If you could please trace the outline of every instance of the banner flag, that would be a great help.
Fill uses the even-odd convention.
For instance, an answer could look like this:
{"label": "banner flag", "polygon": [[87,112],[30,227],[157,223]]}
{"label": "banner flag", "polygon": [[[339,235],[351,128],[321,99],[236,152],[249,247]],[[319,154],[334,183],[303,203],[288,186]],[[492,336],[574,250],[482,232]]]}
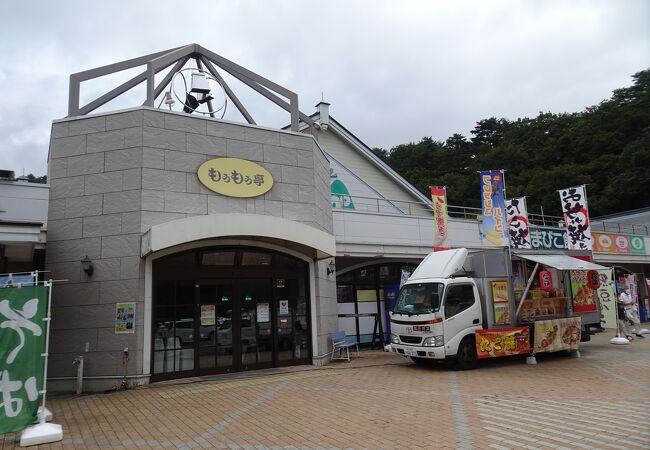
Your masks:
{"label": "banner flag", "polygon": [[528,249],[532,248],[526,201],[525,197],[519,197],[521,198],[506,199],[506,207],[510,244],[512,248],[519,249]]}
{"label": "banner flag", "polygon": [[45,344],[47,329],[44,319],[47,312],[47,288],[41,285],[37,286],[6,288],[0,290],[0,434],[22,430],[37,419],[40,393],[43,387],[44,359],[42,355],[45,351]]}
{"label": "banner flag", "polygon": [[496,246],[507,246],[506,235],[505,198],[504,192],[503,171],[498,170],[480,172],[481,182],[482,206],[482,238],[487,240],[492,244]]}
{"label": "banner flag", "polygon": [[448,249],[447,243],[448,239],[448,229],[446,187],[437,187],[431,186],[430,188],[433,205],[434,215],[434,236],[433,245],[434,251]]}
{"label": "banner flag", "polygon": [[613,278],[612,269],[607,269],[605,270],[598,270],[600,281],[600,287],[596,290],[596,294],[600,303],[601,309],[601,321],[603,328],[617,329],[616,314],[616,304],[615,283]]}
{"label": "banner flag", "polygon": [[559,190],[565,226],[568,233],[568,250],[592,250],[592,238],[590,228],[587,201],[585,185],[573,187]]}

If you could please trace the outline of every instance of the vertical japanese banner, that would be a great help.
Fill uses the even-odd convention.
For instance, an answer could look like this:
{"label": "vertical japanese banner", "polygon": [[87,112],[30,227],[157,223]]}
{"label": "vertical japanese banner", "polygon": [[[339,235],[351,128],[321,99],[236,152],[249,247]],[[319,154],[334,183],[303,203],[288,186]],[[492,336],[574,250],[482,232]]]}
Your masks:
{"label": "vertical japanese banner", "polygon": [[528,219],[527,208],[525,197],[506,199],[506,207],[510,244],[511,248],[521,249],[523,248],[528,249],[532,248],[529,223]]}
{"label": "vertical japanese banner", "polygon": [[505,203],[503,176],[503,171],[497,170],[480,172],[481,182],[482,206],[482,238],[487,240],[492,244],[496,246],[507,246],[506,236]]}
{"label": "vertical japanese banner", "polygon": [[604,328],[617,329],[616,314],[616,302],[615,285],[611,269],[599,270],[600,286],[596,289],[596,294],[600,302],[601,308],[601,321]]}
{"label": "vertical japanese banner", "polygon": [[592,250],[593,246],[589,220],[586,192],[585,185],[573,187],[559,190],[565,226],[568,233],[568,250]]}
{"label": "vertical japanese banner", "polygon": [[434,236],[433,245],[434,251],[448,249],[447,243],[448,237],[447,205],[446,192],[446,187],[437,187],[431,186],[430,188],[433,205],[434,215]]}
{"label": "vertical japanese banner", "polygon": [[43,386],[43,379],[45,343],[47,329],[44,320],[47,309],[47,288],[42,286],[0,289],[0,434],[22,430],[36,420],[39,403],[39,392]]}

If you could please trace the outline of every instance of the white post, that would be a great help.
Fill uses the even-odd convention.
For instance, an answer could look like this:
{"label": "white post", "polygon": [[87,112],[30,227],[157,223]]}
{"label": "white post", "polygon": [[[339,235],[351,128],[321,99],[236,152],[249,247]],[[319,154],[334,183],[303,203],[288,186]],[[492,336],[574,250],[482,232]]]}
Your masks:
{"label": "white post", "polygon": [[52,280],[42,284],[48,288],[48,296],[47,317],[43,320],[47,322],[46,331],[45,353],[41,355],[44,359],[42,398],[42,410],[40,415],[38,424],[27,428],[21,433],[20,444],[21,447],[41,444],[59,441],[63,440],[63,435],[62,426],[58,424],[46,423],[46,407],[45,409],[46,395],[47,369],[48,361],[51,313]]}

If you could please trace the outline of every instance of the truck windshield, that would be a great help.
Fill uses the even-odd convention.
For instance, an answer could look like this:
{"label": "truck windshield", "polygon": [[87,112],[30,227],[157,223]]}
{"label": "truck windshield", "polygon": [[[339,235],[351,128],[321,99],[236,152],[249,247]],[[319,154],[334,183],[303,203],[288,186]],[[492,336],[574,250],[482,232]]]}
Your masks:
{"label": "truck windshield", "polygon": [[400,291],[398,299],[394,308],[393,312],[397,314],[414,315],[423,314],[427,314],[439,311],[441,299],[444,287],[443,283],[422,283],[420,284],[412,284],[403,286]]}

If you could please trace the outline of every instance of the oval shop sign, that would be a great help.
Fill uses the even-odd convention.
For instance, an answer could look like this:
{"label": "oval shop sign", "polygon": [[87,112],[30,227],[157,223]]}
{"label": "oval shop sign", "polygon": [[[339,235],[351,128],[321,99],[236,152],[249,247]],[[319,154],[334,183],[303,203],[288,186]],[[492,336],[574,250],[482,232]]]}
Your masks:
{"label": "oval shop sign", "polygon": [[260,196],[270,190],[273,185],[273,179],[271,174],[263,167],[250,161],[236,158],[217,158],[205,162],[200,166],[197,172],[199,180],[204,186],[213,191],[226,196],[243,198]]}

